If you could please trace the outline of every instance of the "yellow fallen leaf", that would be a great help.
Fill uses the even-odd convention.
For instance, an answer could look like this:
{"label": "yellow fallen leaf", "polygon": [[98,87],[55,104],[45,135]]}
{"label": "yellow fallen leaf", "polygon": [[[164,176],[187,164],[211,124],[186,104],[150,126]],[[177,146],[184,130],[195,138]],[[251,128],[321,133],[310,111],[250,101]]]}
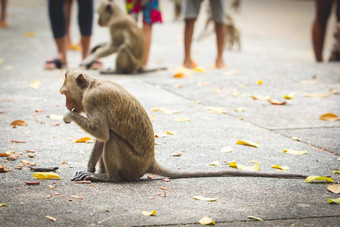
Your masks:
{"label": "yellow fallen leaf", "polygon": [[246,107],[242,106],[243,107],[235,108],[234,111],[239,112],[244,112],[246,109]]}
{"label": "yellow fallen leaf", "polygon": [[6,206],[6,203],[0,203],[0,207],[2,207]]}
{"label": "yellow fallen leaf", "polygon": [[320,181],[325,181],[334,182],[334,180],[332,178],[324,176],[308,176],[305,180],[305,182]]}
{"label": "yellow fallen leaf", "polygon": [[44,216],[51,221],[56,222],[56,218],[54,218],[50,216]]}
{"label": "yellow fallen leaf", "polygon": [[36,172],[38,173],[34,173],[33,176],[34,177],[38,179],[60,179],[60,176],[57,174],[53,172]]}
{"label": "yellow fallen leaf", "polygon": [[222,147],[220,151],[220,152],[225,153],[231,153],[233,151],[232,147],[228,146],[224,147]]}
{"label": "yellow fallen leaf", "polygon": [[33,32],[25,32],[24,36],[25,34],[25,38],[26,36],[28,38],[35,37],[35,33]]}
{"label": "yellow fallen leaf", "polygon": [[214,166],[218,166],[219,164],[219,162],[218,161],[214,161],[216,162],[209,163],[209,165]]}
{"label": "yellow fallen leaf", "polygon": [[37,80],[33,80],[31,84],[29,84],[29,87],[34,89],[38,89],[40,86],[40,82]]}
{"label": "yellow fallen leaf", "polygon": [[291,139],[295,140],[296,141],[300,141],[300,138],[298,137],[292,137]]}
{"label": "yellow fallen leaf", "polygon": [[332,173],[336,174],[340,174],[340,171],[335,171]]}
{"label": "yellow fallen leaf", "polygon": [[284,153],[292,154],[297,155],[303,155],[307,153],[307,151],[305,150],[299,151],[288,149],[283,149]]}
{"label": "yellow fallen leaf", "polygon": [[203,225],[215,225],[215,223],[211,218],[207,217],[203,217],[203,218],[199,220],[199,223]]}
{"label": "yellow fallen leaf", "polygon": [[303,95],[306,97],[315,98],[325,98],[331,95],[328,93],[304,93],[303,91]]}
{"label": "yellow fallen leaf", "polygon": [[290,167],[286,166],[272,165],[272,168],[278,169],[284,171],[285,172],[289,170],[289,168]]}
{"label": "yellow fallen leaf", "polygon": [[166,131],[166,134],[172,135],[176,135],[178,133],[175,131]]}
{"label": "yellow fallen leaf", "polygon": [[329,121],[335,121],[339,119],[340,118],[336,115],[332,113],[328,113],[324,114],[320,116],[320,120]]}
{"label": "yellow fallen leaf", "polygon": [[5,63],[5,59],[1,58],[0,59],[0,64],[4,64]]}
{"label": "yellow fallen leaf", "polygon": [[242,170],[254,171],[258,171],[260,170],[259,167],[259,162],[257,162],[255,166],[248,166],[240,164],[238,164],[234,161],[229,163],[229,167],[236,168]]}
{"label": "yellow fallen leaf", "polygon": [[188,118],[182,117],[180,117],[173,120],[176,122],[187,122],[191,120]]}
{"label": "yellow fallen leaf", "polygon": [[21,120],[16,120],[11,123],[11,124],[13,127],[20,126],[27,126],[27,123],[25,121]]}
{"label": "yellow fallen leaf", "polygon": [[208,106],[204,106],[203,109],[213,113],[224,114],[226,114],[226,108],[224,107],[220,107]]}
{"label": "yellow fallen leaf", "polygon": [[155,216],[157,212],[158,211],[154,210],[150,212],[146,211],[142,211],[142,214],[145,216]]}
{"label": "yellow fallen leaf", "polygon": [[333,193],[338,194],[340,193],[340,184],[336,184],[332,185],[330,185],[326,188]]}
{"label": "yellow fallen leaf", "polygon": [[212,202],[216,201],[218,198],[216,197],[217,198],[212,198],[200,196],[194,196],[193,198],[196,200],[198,200]]}
{"label": "yellow fallen leaf", "polygon": [[285,99],[294,99],[295,98],[295,94],[293,93],[289,93],[291,94],[287,94],[282,97]]}
{"label": "yellow fallen leaf", "polygon": [[256,84],[261,85],[263,85],[263,81],[262,80],[258,80],[256,83]]}
{"label": "yellow fallen leaf", "polygon": [[206,72],[205,68],[201,67],[195,67],[193,70],[197,72],[202,72],[202,73]]}
{"label": "yellow fallen leaf", "polygon": [[303,80],[299,82],[301,83],[299,84],[310,84],[308,85],[314,84],[318,84],[318,81],[312,80]]}
{"label": "yellow fallen leaf", "polygon": [[340,94],[340,90],[333,89],[329,89],[331,90],[329,91],[335,95],[339,95]]}
{"label": "yellow fallen leaf", "polygon": [[258,217],[253,216],[249,216],[246,218],[253,219],[259,221],[263,221],[263,219]]}
{"label": "yellow fallen leaf", "polygon": [[84,143],[88,141],[93,140],[89,137],[83,137],[83,138],[76,140],[75,143]]}
{"label": "yellow fallen leaf", "polygon": [[332,199],[328,198],[329,203],[335,203],[340,204],[340,198],[334,199]]}
{"label": "yellow fallen leaf", "polygon": [[165,114],[175,114],[180,113],[180,110],[173,110],[165,108],[155,107],[156,108],[152,108],[151,111],[157,112],[161,112]]}
{"label": "yellow fallen leaf", "polygon": [[240,145],[251,146],[257,148],[259,148],[259,145],[256,143],[249,142],[247,141],[239,140],[235,143]]}

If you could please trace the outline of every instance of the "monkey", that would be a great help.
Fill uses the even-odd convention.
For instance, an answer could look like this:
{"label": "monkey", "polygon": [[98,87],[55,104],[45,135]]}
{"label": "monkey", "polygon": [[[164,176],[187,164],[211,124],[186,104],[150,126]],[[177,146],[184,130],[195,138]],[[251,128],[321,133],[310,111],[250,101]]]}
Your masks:
{"label": "monkey", "polygon": [[239,29],[236,27],[232,18],[229,14],[227,14],[228,22],[225,24],[226,28],[226,36],[224,42],[224,44],[225,48],[232,49],[235,43],[236,44],[238,45],[238,49],[239,51],[241,50],[240,33]]}
{"label": "monkey", "polygon": [[[334,42],[332,47],[331,54],[329,60],[330,62],[335,61],[340,61],[340,23],[337,23],[335,29],[333,37],[334,37]],[[340,7],[339,5],[338,7]]]}
{"label": "monkey", "polygon": [[241,0],[233,0],[231,4],[231,9],[235,10],[235,12],[238,12],[240,10]]}
{"label": "monkey", "polygon": [[[232,49],[235,43],[236,44],[238,45],[238,50],[241,50],[240,33],[239,29],[235,26],[234,22],[231,16],[227,12],[226,16],[228,20],[225,24],[226,29],[226,33],[224,41],[224,49],[229,48],[227,49]],[[209,18],[206,21],[205,26],[202,32],[197,39],[198,41],[205,37],[206,36],[211,33],[211,31],[209,32],[208,30],[209,24],[213,21],[211,17],[207,17]]]}
{"label": "monkey", "polygon": [[80,65],[89,68],[90,64],[99,58],[105,57],[110,55],[116,53],[115,70],[104,70],[99,73],[104,74],[126,74],[152,72],[167,69],[163,67],[155,69],[145,70],[143,67],[144,43],[144,37],[142,32],[134,18],[123,12],[112,0],[102,2],[97,10],[99,15],[98,24],[109,29],[110,33],[110,42],[106,44],[100,44],[93,48],[90,55],[82,61]]}
{"label": "monkey", "polygon": [[174,16],[175,20],[179,20],[181,16],[182,12],[182,0],[173,0],[174,4],[174,10],[175,14]]}
{"label": "monkey", "polygon": [[[96,78],[81,71],[66,71],[64,83],[60,89],[60,93],[66,96],[66,106],[68,110],[63,117],[64,123],[69,123],[74,122],[91,135],[96,138],[96,141],[90,155],[87,166],[87,171],[77,171],[71,179],[73,181],[88,180],[106,182],[135,181],[139,179],[147,173],[172,178],[214,177],[227,176],[265,177],[284,178],[306,178],[308,175],[300,174],[273,172],[257,172],[237,170],[203,171],[175,171],[162,166],[156,161],[154,148],[155,144],[153,125],[146,111],[138,100],[120,85],[110,80]],[[96,164],[99,163],[99,170],[96,172]],[[84,117],[81,113],[85,113]]]}

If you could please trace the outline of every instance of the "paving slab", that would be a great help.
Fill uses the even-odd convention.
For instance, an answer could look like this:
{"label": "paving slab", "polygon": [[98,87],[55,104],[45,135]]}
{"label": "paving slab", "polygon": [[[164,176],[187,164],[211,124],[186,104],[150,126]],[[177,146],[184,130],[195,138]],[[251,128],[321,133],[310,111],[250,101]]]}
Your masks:
{"label": "paving slab", "polygon": [[[172,179],[165,183],[158,177],[134,182],[78,184],[69,181],[75,170],[84,170],[93,143],[73,143],[78,139],[89,135],[74,124],[65,125],[61,120],[48,118],[51,114],[62,116],[65,112],[65,98],[59,92],[66,70],[46,71],[42,69],[43,62],[54,54],[54,45],[47,20],[46,1],[24,1],[12,0],[10,6],[11,25],[6,31],[0,30],[0,35],[6,42],[0,42],[0,57],[6,60],[0,67],[0,114],[1,142],[0,153],[14,151],[19,157],[14,161],[2,162],[6,158],[1,158],[1,164],[13,171],[0,174],[0,203],[6,203],[5,207],[0,207],[0,224],[6,226],[197,226],[202,217],[209,216],[220,226],[337,226],[340,220],[339,206],[329,204],[327,199],[339,197],[327,190],[328,183],[305,183],[303,179],[281,179],[230,177],[186,179]],[[261,171],[275,171],[271,166],[275,164],[289,166],[289,172],[304,173],[308,175],[331,175],[336,182],[340,177],[332,172],[339,167],[339,121],[327,122],[319,120],[319,116],[326,112],[333,112],[339,115],[339,95],[332,94],[329,89],[339,90],[339,64],[316,64],[312,62],[306,24],[311,19],[312,1],[285,1],[254,0],[245,2],[241,14],[235,14],[235,18],[243,30],[243,51],[227,51],[225,55],[229,68],[225,70],[212,70],[208,68],[214,63],[214,35],[194,44],[193,53],[200,65],[206,69],[206,73],[193,72],[184,79],[176,79],[172,77],[182,61],[182,43],[183,23],[172,21],[171,1],[162,1],[164,12],[164,24],[155,26],[150,66],[167,65],[169,70],[150,74],[127,76],[120,75],[103,77],[118,82],[139,99],[151,118],[156,133],[175,131],[175,135],[167,135],[156,139],[156,158],[160,164],[177,170],[207,170],[230,169],[228,162],[234,160],[238,163],[250,166],[255,165],[249,161],[258,161]],[[26,165],[22,170],[15,169],[24,159],[40,166],[57,166],[61,180],[38,180],[41,185],[33,186],[24,185],[26,181],[37,181]],[[296,97],[283,106],[273,106],[266,101],[250,99],[252,95],[270,96],[281,101],[283,94],[294,92]],[[78,68],[80,54],[76,52],[69,52],[70,68]],[[107,32],[96,25],[94,43],[105,40]],[[328,98],[306,98],[301,91],[312,93],[330,93]],[[223,114],[212,113],[204,108],[208,106],[226,107],[227,112]],[[259,143],[259,148],[236,145],[238,139]],[[307,150],[307,155],[288,155],[282,149]],[[192,199],[197,195],[217,198],[216,202],[205,202]],[[282,29],[276,27],[277,21],[268,21],[276,14],[275,20],[282,20],[288,10],[292,16],[282,21]],[[153,111],[154,107],[181,111],[175,115]],[[13,128],[10,123],[18,119],[26,121],[28,126]],[[156,217],[143,216],[142,211],[157,211]],[[233,152],[224,154],[220,151],[224,146],[232,146]],[[29,86],[35,80],[39,81],[40,87],[36,90]],[[35,157],[30,159],[26,150],[36,150]],[[109,67],[114,58],[103,59],[105,66]],[[263,222],[251,221],[248,216],[263,218]],[[179,117],[189,118],[189,122],[174,122]],[[36,37],[24,37],[27,31],[33,31]],[[243,112],[235,112],[234,109],[243,106],[248,108]],[[263,24],[262,31],[253,27],[258,23]],[[47,215],[56,218],[56,223],[46,219]],[[197,28],[204,22],[205,17],[200,17]],[[10,140],[22,140],[26,143],[14,143]],[[259,80],[264,81],[262,86],[255,84]],[[259,18],[255,12],[261,12],[264,16]],[[300,141],[292,140],[293,136],[300,137]],[[218,160],[218,166],[208,165]],[[99,76],[98,72],[90,71],[92,75]],[[182,154],[174,158],[173,153]],[[201,31],[196,28],[195,36]],[[299,19],[301,24],[293,22]],[[291,35],[295,31],[303,32]]]}

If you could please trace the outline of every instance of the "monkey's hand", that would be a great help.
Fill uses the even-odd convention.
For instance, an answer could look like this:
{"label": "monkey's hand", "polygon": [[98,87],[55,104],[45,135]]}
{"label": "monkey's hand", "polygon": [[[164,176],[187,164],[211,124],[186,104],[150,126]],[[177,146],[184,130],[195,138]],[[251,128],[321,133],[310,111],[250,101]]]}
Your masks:
{"label": "monkey's hand", "polygon": [[72,111],[68,111],[68,112],[64,114],[63,119],[66,124],[68,124],[72,122],[72,116],[78,114]]}

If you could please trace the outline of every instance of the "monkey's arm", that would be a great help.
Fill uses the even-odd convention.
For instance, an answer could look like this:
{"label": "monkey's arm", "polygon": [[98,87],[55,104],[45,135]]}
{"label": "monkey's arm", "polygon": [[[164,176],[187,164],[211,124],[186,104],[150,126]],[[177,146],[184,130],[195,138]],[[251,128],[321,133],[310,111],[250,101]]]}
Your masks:
{"label": "monkey's arm", "polygon": [[106,44],[104,47],[100,48],[96,51],[88,56],[87,58],[82,61],[80,65],[83,66],[87,66],[94,62],[96,60],[100,58],[102,58],[110,55],[116,52],[117,50],[117,48],[112,44]]}
{"label": "monkey's arm", "polygon": [[66,123],[70,123],[73,121],[78,124],[81,128],[93,136],[97,139],[104,142],[108,140],[110,135],[109,136],[109,131],[108,124],[103,123],[95,120],[97,118],[90,119],[83,116],[77,113],[72,111],[68,111],[64,116],[64,122]]}

